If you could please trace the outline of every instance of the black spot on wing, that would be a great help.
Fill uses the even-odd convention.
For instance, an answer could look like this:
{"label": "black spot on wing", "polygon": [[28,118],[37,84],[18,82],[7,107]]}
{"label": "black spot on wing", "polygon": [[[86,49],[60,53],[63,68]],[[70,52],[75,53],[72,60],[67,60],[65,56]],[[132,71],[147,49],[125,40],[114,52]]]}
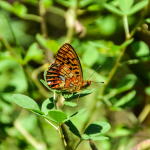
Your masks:
{"label": "black spot on wing", "polygon": [[77,71],[74,73],[79,74],[79,72]]}
{"label": "black spot on wing", "polygon": [[69,68],[72,72],[72,67],[70,67]]}

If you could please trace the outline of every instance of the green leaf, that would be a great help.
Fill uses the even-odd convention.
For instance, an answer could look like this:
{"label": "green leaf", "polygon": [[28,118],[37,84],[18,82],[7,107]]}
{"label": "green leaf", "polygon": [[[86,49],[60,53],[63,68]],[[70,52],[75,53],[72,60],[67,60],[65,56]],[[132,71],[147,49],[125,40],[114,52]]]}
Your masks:
{"label": "green leaf", "polygon": [[48,113],[51,118],[60,124],[62,124],[65,119],[67,118],[67,114],[63,112],[54,110],[50,110]]}
{"label": "green leaf", "polygon": [[63,121],[64,122],[65,122],[79,115],[85,111],[87,109],[85,108],[75,113],[71,116]]}
{"label": "green leaf", "polygon": [[134,90],[130,92],[124,96],[118,101],[114,104],[114,107],[118,107],[122,106],[130,101],[135,97],[136,93],[136,91]]}
{"label": "green leaf", "polygon": [[70,1],[60,0],[55,0],[56,2],[66,7],[69,7],[70,9],[70,7],[75,5],[76,1],[68,0]]}
{"label": "green leaf", "polygon": [[95,4],[88,6],[87,10],[90,11],[99,11],[101,8],[102,7],[98,4]]}
{"label": "green leaf", "polygon": [[80,1],[79,2],[79,7],[81,8],[85,7],[89,5],[92,5],[90,4],[94,1],[93,0],[89,0],[85,1],[86,0],[82,1],[84,0]]}
{"label": "green leaf", "polygon": [[100,40],[96,41],[91,41],[87,42],[94,46],[100,48],[108,49],[110,48],[106,46],[103,40],[100,41]]}
{"label": "green leaf", "polygon": [[134,40],[133,38],[125,42],[119,46],[120,45],[113,45],[109,46],[111,47],[110,50],[112,51],[109,51],[115,54],[116,52],[121,50],[122,48],[126,47],[131,44]]}
{"label": "green leaf", "polygon": [[[28,84],[25,73],[24,72],[23,67],[15,60],[7,56],[4,58],[1,57],[2,55],[1,53],[0,55],[0,85],[1,83],[0,87],[0,91],[6,90],[4,92],[11,88],[12,90],[8,93],[10,96],[9,100],[11,101],[12,94],[17,93],[21,93],[27,91],[28,87]],[[10,72],[11,69],[11,74]],[[12,92],[14,93],[11,93]]]}
{"label": "green leaf", "polygon": [[69,106],[73,107],[77,106],[77,103],[70,101],[65,100],[64,102],[63,100],[63,104]]}
{"label": "green leaf", "polygon": [[55,120],[45,115],[42,115],[40,116],[52,122],[54,122],[58,124],[60,123]]}
{"label": "green leaf", "polygon": [[105,136],[99,136],[95,137],[91,137],[91,140],[97,141],[98,140],[108,140],[109,138]]}
{"label": "green leaf", "polygon": [[60,47],[60,45],[57,41],[53,40],[49,40],[46,42],[46,46],[55,54],[57,53]]}
{"label": "green leaf", "polygon": [[41,0],[41,1],[44,5],[45,8],[47,8],[51,6],[52,6],[53,2],[52,0]]}
{"label": "green leaf", "polygon": [[111,12],[116,14],[120,16],[124,16],[123,15],[122,11],[121,11],[112,5],[110,4],[104,4],[104,8],[105,8]]}
{"label": "green leaf", "polygon": [[102,97],[105,99],[109,99],[120,93],[124,92],[128,90],[132,89],[137,80],[137,77],[136,76],[132,74],[129,74],[127,75],[122,79],[120,81],[116,88],[117,89],[113,89],[109,92],[110,93]]}
{"label": "green leaf", "polygon": [[[67,98],[67,102],[68,101],[72,99],[77,99],[78,97],[80,98],[90,94],[94,92],[93,91],[96,89],[93,89],[89,90],[84,90],[84,91],[73,94],[72,93],[68,95],[68,93],[64,92],[63,91],[62,95],[66,100]],[[81,96],[79,96],[79,95],[80,95]]]}
{"label": "green leaf", "polygon": [[40,49],[39,48],[37,43],[33,43],[29,48],[24,59],[25,63],[26,63],[31,60],[38,61],[43,59],[43,51]]}
{"label": "green leaf", "polygon": [[148,87],[146,87],[145,92],[146,94],[150,96],[150,86]]}
{"label": "green leaf", "polygon": [[134,38],[130,39],[125,42],[121,45],[120,46],[121,49],[128,46],[129,45],[134,41]]}
{"label": "green leaf", "polygon": [[148,4],[148,1],[146,0],[142,0],[144,1],[141,1],[134,5],[130,10],[128,14],[128,16],[131,15],[135,14],[137,12],[143,8]]}
{"label": "green leaf", "polygon": [[[47,68],[44,72],[44,79],[46,83],[46,78]],[[41,80],[41,82],[42,82],[42,81]]]}
{"label": "green leaf", "polygon": [[102,122],[98,121],[99,122],[95,122],[89,125],[84,132],[83,136],[81,137],[86,140],[89,138],[90,140],[92,137],[96,137],[101,135],[102,134],[106,132],[110,129],[110,124],[106,122]]}
{"label": "green leaf", "polygon": [[13,12],[18,16],[23,17],[27,12],[27,8],[23,5],[18,2],[14,2],[13,5]]}
{"label": "green leaf", "polygon": [[130,74],[126,75],[123,79],[121,79],[118,85],[117,86],[117,92],[116,90],[117,94],[128,90],[132,88],[136,82],[137,81],[137,77],[136,76],[132,74]]}
{"label": "green leaf", "polygon": [[92,47],[93,48],[89,47],[91,48],[87,49],[83,55],[83,61],[86,65],[92,67],[90,66],[94,65],[99,57],[99,53],[97,49],[98,48]]}
{"label": "green leaf", "polygon": [[144,42],[142,41],[138,41],[140,42],[134,42],[132,46],[133,51],[137,57],[140,57],[145,56],[150,54],[148,45]]}
{"label": "green leaf", "polygon": [[113,138],[118,138],[127,136],[132,135],[135,131],[134,130],[136,129],[125,128],[124,126],[120,126],[120,125],[114,130],[112,131],[114,132],[110,132],[109,135]]}
{"label": "green leaf", "polygon": [[43,118],[44,118],[51,122],[54,122],[58,124],[60,123],[55,120],[45,115],[45,113],[39,110],[31,109],[29,109],[30,111],[42,117]]}
{"label": "green leaf", "polygon": [[150,23],[150,18],[147,18],[145,21],[148,23]]}
{"label": "green leaf", "polygon": [[94,136],[90,137],[92,136],[83,135],[82,138],[85,140],[95,140],[93,141],[101,140],[105,140],[110,139],[108,137],[104,136],[98,136],[94,137],[96,136],[92,137]]}
{"label": "green leaf", "polygon": [[12,100],[13,99],[15,103],[24,108],[31,109],[41,110],[39,108],[39,107],[35,101],[29,97],[21,94],[15,94],[12,96]]}
{"label": "green leaf", "polygon": [[10,12],[12,12],[13,8],[11,4],[5,1],[0,1],[0,7]]}
{"label": "green leaf", "polygon": [[40,44],[42,46],[45,48],[47,48],[46,42],[48,41],[40,35],[42,34],[36,34],[36,39]]}
{"label": "green leaf", "polygon": [[46,99],[42,104],[41,110],[47,115],[50,110],[54,109],[53,97]]}
{"label": "green leaf", "polygon": [[42,79],[39,80],[42,82],[45,87],[47,87],[51,92],[52,90],[47,84],[47,82]]}
{"label": "green leaf", "polygon": [[36,114],[40,116],[43,115],[45,115],[45,113],[39,110],[33,109],[28,109],[31,111]]}
{"label": "green leaf", "polygon": [[121,9],[124,13],[125,14],[127,14],[129,11],[134,2],[134,0],[117,0],[119,1],[119,5]]}
{"label": "green leaf", "polygon": [[78,130],[74,124],[69,120],[65,122],[66,125],[69,130],[74,134],[80,138],[81,138],[80,132]]}

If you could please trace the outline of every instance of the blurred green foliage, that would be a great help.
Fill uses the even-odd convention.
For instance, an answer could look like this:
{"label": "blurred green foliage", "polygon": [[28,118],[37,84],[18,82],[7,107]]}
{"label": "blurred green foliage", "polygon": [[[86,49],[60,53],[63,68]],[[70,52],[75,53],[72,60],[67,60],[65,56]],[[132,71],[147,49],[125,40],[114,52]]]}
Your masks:
{"label": "blurred green foliage", "polygon": [[[1,0],[0,3],[0,150],[30,150],[37,149],[48,150],[52,149],[56,150],[63,149],[62,141],[54,128],[42,118],[47,118],[48,110],[55,108],[52,99],[47,99],[53,96],[53,93],[43,86],[44,81],[39,79],[44,79],[44,72],[54,60],[56,54],[60,46],[66,42],[71,43],[78,55],[82,66],[84,79],[88,79],[97,67],[101,65],[101,67],[91,78],[93,82],[90,87],[96,90],[92,93],[84,97],[80,96],[78,107],[72,107],[76,105],[76,100],[64,102],[66,106],[63,109],[65,113],[58,111],[57,117],[62,117],[59,123],[64,121],[67,127],[73,127],[64,134],[69,134],[68,145],[72,150],[78,142],[78,137],[81,137],[85,140],[93,139],[95,144],[98,149],[107,150],[128,150],[132,148],[140,142],[147,140],[148,142],[142,142],[136,149],[150,149],[147,145],[149,144],[150,128],[150,54],[149,46],[150,47],[149,39],[150,33],[149,29],[150,19],[150,0],[41,0],[37,1],[33,0]],[[111,130],[104,134],[107,136],[96,136],[91,134],[92,130],[97,131],[98,125],[104,126],[108,121],[107,128],[111,124]],[[23,109],[14,103],[12,99],[12,94],[19,94],[28,95],[24,98],[20,97],[15,97],[16,103],[27,109]],[[82,142],[77,149],[91,149],[89,142]],[[60,118],[56,117],[55,111],[51,110],[49,114],[53,119],[48,121],[53,121]],[[76,112],[79,112],[79,116],[74,117],[70,120],[65,120],[66,116],[70,116]],[[94,82],[105,82],[103,84]],[[61,101],[57,103],[61,106]],[[84,113],[83,108],[87,108]],[[33,111],[29,113],[28,109]],[[49,107],[46,109],[47,103]]]}

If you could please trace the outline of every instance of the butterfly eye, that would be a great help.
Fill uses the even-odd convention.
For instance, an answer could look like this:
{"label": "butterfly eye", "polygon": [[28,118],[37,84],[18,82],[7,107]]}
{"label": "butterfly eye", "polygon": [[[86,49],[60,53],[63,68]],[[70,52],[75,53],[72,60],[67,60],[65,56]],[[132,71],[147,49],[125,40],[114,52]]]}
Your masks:
{"label": "butterfly eye", "polygon": [[87,82],[85,82],[85,86],[88,86],[90,84]]}

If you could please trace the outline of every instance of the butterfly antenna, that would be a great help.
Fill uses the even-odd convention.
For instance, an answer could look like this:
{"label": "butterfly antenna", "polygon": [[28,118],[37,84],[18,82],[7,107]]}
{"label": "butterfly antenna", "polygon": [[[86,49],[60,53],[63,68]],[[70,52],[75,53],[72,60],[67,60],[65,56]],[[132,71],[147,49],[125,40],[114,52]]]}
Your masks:
{"label": "butterfly antenna", "polygon": [[101,64],[93,73],[89,78],[87,81],[91,78],[94,73],[98,71],[97,70],[101,68]]}
{"label": "butterfly antenna", "polygon": [[105,83],[103,82],[99,82],[91,81],[94,83]]}

